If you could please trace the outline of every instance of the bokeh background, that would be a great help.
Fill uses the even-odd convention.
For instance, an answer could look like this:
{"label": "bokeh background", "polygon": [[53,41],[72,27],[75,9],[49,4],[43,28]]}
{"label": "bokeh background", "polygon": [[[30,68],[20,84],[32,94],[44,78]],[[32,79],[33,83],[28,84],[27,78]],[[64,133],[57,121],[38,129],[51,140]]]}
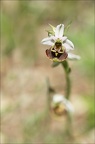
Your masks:
{"label": "bokeh background", "polygon": [[94,144],[95,142],[94,134],[95,134],[95,121],[94,84],[94,36],[95,32],[94,25],[94,9],[95,5],[94,1],[90,0],[66,1],[56,1],[40,0],[36,1],[20,0],[1,0],[1,12],[0,16],[1,32],[1,50],[0,54],[1,56],[0,60],[1,66],[0,70],[1,74],[1,143],[12,144],[20,143],[24,144],[29,143],[33,144],[40,143],[60,143],[64,144],[67,142],[71,142],[68,135],[64,135],[64,131],[65,123],[62,117],[57,118],[53,116],[49,116],[46,110],[48,105],[47,96],[47,78],[49,78],[50,84],[56,91],[58,93],[64,94],[65,88],[65,76],[61,65],[55,68],[51,68],[52,62],[45,56],[45,51],[48,46],[41,45],[41,40],[47,36],[47,32],[44,30],[50,29],[49,23],[55,26],[63,22],[66,27],[70,23],[71,23],[70,27],[66,34],[70,40],[74,43],[75,47],[74,53],[81,56],[81,61],[69,61],[69,64],[72,70],[70,76],[72,83],[72,89],[70,101],[71,101],[75,109],[73,121],[73,134],[75,139],[73,143],[82,144]]}

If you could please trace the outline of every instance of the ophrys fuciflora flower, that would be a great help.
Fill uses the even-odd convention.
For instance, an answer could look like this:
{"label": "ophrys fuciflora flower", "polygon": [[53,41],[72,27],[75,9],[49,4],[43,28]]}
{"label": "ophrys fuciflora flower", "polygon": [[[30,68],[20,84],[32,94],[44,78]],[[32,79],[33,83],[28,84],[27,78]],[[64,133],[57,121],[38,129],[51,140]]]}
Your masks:
{"label": "ophrys fuciflora flower", "polygon": [[69,52],[72,50],[74,50],[74,45],[64,34],[64,26],[65,25],[61,24],[59,25],[56,27],[55,27],[51,25],[50,26],[52,27],[52,31],[48,31],[48,37],[43,39],[42,42],[42,44],[47,45],[51,46],[50,47],[50,48],[46,50],[46,54],[48,58],[54,61],[58,61],[60,62],[66,60],[67,58],[72,59],[80,59],[80,56],[72,54],[72,53]]}

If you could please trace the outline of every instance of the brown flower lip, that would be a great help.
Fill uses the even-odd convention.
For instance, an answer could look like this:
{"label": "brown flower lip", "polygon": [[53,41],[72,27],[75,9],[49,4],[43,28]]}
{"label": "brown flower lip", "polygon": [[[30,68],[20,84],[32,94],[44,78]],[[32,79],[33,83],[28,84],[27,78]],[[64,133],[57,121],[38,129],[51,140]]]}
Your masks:
{"label": "brown flower lip", "polygon": [[47,57],[52,60],[56,59],[58,61],[62,61],[66,60],[66,59],[68,55],[65,51],[65,49],[63,52],[61,51],[52,50],[52,48],[48,49],[47,48],[46,53]]}
{"label": "brown flower lip", "polygon": [[55,41],[55,45],[49,49],[46,50],[46,54],[48,58],[49,56],[49,59],[55,60],[56,59],[58,61],[64,61],[67,57],[68,55],[62,47],[62,43],[57,41],[56,43]]}
{"label": "brown flower lip", "polygon": [[68,114],[67,113],[67,111],[63,104],[59,103],[60,104],[54,107],[51,107],[51,111],[57,115],[60,116]]}

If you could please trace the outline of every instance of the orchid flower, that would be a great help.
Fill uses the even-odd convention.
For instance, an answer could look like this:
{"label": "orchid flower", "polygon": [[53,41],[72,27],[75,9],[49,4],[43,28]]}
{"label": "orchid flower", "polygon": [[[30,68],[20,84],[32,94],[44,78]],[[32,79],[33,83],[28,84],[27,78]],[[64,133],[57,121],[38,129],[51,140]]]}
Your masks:
{"label": "orchid flower", "polygon": [[59,115],[61,115],[65,113],[66,112],[73,113],[74,111],[74,109],[70,101],[66,99],[63,95],[59,94],[55,94],[53,97],[52,102],[52,107],[55,113]]}
{"label": "orchid flower", "polygon": [[42,44],[51,46],[50,48],[46,50],[46,54],[48,58],[54,61],[60,61],[58,62],[66,60],[66,58],[72,59],[76,59],[79,60],[80,58],[80,56],[76,55],[73,54],[68,51],[73,50],[74,50],[74,44],[65,36],[64,35],[64,25],[62,24],[58,25],[56,26],[58,27],[55,27],[51,25],[50,25],[52,29],[52,31],[48,31],[48,35],[49,35],[46,39],[45,37],[42,41],[41,40]]}

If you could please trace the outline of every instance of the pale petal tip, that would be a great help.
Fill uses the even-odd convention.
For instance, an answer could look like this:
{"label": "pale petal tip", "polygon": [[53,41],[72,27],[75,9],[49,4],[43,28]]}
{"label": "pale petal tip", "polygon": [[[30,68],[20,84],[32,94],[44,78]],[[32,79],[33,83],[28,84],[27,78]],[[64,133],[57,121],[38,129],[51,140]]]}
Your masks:
{"label": "pale petal tip", "polygon": [[80,60],[82,58],[78,55],[72,54],[73,53],[68,53],[68,59],[73,60]]}
{"label": "pale petal tip", "polygon": [[62,37],[64,33],[64,25],[63,24],[59,24],[59,26],[58,24],[55,30],[55,36],[58,38]]}
{"label": "pale petal tip", "polygon": [[77,56],[77,60],[80,60],[82,58],[79,56]]}
{"label": "pale petal tip", "polygon": [[56,25],[59,26],[64,26],[64,24],[58,24],[60,25]]}

